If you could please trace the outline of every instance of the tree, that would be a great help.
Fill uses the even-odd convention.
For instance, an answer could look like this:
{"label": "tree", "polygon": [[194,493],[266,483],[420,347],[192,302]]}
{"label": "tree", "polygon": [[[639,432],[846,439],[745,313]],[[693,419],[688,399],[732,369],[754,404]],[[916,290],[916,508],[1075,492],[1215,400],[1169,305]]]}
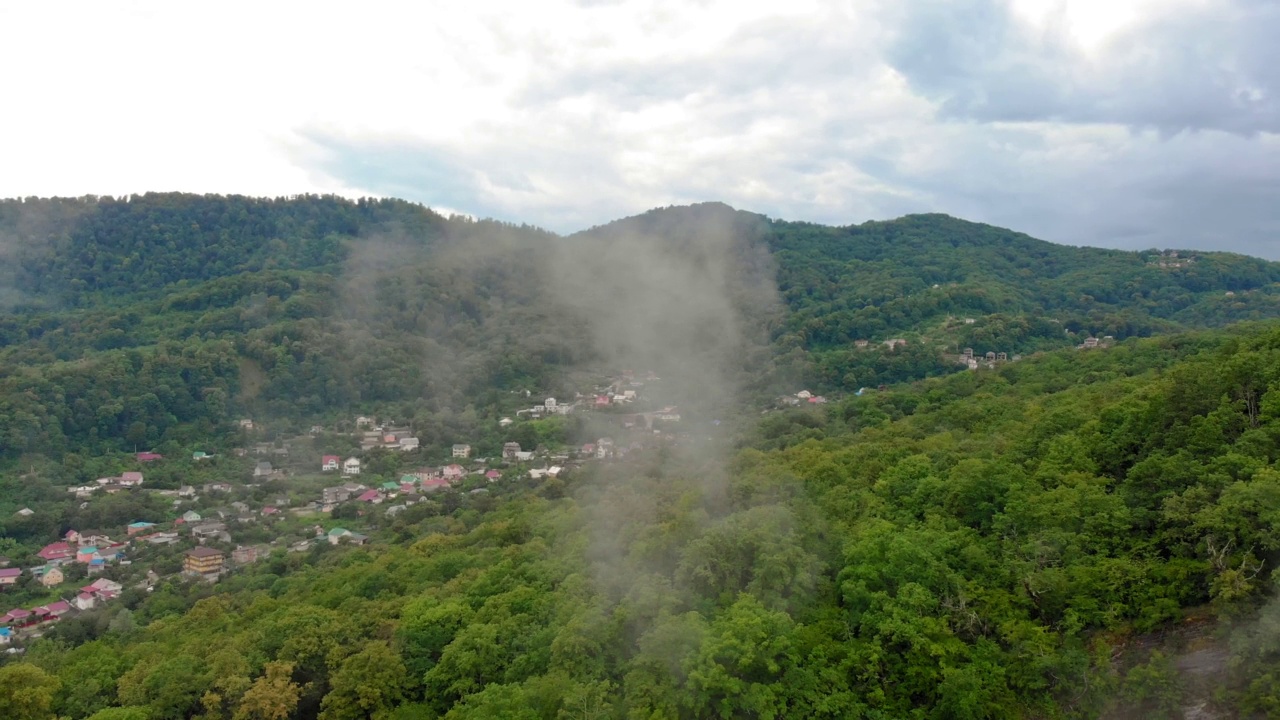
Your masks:
{"label": "tree", "polygon": [[284,720],[292,715],[297,706],[302,688],[291,680],[293,664],[285,662],[271,662],[266,665],[264,675],[258,678],[241,699],[232,720]]}
{"label": "tree", "polygon": [[59,680],[38,667],[27,663],[17,663],[0,667],[0,718],[7,720],[51,720],[54,716],[52,708],[54,696],[60,686]]}
{"label": "tree", "polygon": [[330,692],[323,699],[320,720],[360,720],[364,718],[383,719],[403,697],[408,678],[405,667],[399,656],[385,642],[375,641],[367,644],[361,651],[346,659],[332,676]]}

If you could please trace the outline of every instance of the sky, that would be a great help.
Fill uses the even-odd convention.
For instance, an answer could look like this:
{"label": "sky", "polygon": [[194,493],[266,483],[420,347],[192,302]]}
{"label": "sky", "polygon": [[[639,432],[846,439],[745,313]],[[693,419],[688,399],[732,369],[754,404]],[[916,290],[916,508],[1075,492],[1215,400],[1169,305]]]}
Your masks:
{"label": "sky", "polygon": [[758,2],[754,0],[593,0],[381,2],[24,2],[0,3],[0,65],[7,69],[0,115],[0,196],[117,195],[159,190],[285,196],[309,192],[402,197],[439,209],[571,232],[657,207],[715,200],[777,218],[839,225],[938,211],[1014,229],[1055,242],[1136,249],[1181,248],[1231,250],[1280,260],[1280,1],[1264,0],[876,0]]}

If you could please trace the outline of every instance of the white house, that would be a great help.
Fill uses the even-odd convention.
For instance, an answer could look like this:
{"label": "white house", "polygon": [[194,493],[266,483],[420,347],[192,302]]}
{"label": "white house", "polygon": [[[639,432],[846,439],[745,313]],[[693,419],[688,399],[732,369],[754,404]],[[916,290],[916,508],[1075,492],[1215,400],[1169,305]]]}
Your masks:
{"label": "white house", "polygon": [[464,459],[469,457],[471,453],[471,446],[468,444],[454,444],[451,449],[453,458],[460,458]]}
{"label": "white house", "polygon": [[404,437],[399,440],[399,449],[406,452],[418,449],[420,445],[420,440],[416,437]]}
{"label": "white house", "polygon": [[342,471],[344,475],[359,475],[361,471],[361,463],[359,459],[354,457],[351,457],[343,462]]}

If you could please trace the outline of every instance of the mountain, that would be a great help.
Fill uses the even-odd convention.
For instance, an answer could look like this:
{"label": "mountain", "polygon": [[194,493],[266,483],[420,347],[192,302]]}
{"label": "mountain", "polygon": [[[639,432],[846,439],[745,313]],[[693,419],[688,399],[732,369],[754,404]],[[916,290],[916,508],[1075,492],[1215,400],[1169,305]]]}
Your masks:
{"label": "mountain", "polygon": [[[0,201],[0,257],[5,258],[0,335],[0,444],[6,457],[90,447],[152,445],[204,435],[239,414],[290,418],[300,427],[325,414],[378,407],[403,417],[491,415],[502,392],[515,389],[564,394],[566,370],[649,366],[690,380],[683,393],[759,398],[805,386],[819,392],[843,392],[959,371],[958,352],[1022,354],[1080,344],[1088,334],[1126,338],[1277,316],[1280,264],[1225,253],[1133,253],[1049,244],[1013,232],[933,214],[839,228],[779,221],[714,203],[661,209],[564,237],[526,226],[450,218],[402,201],[149,194],[131,197]],[[890,351],[881,343],[894,337],[908,341]],[[453,441],[441,426],[432,442]]]}
{"label": "mountain", "polygon": [[[1266,599],[1277,550],[1280,336],[1274,326],[1138,340],[1103,352],[1057,351],[985,372],[957,374],[813,408],[768,412],[744,449],[723,457],[705,443],[639,453],[625,461],[588,464],[568,478],[503,480],[480,494],[448,492],[395,514],[372,507],[364,511],[374,542],[357,548],[320,542],[300,553],[278,549],[217,582],[164,579],[150,593],[133,588],[107,609],[61,620],[20,661],[0,666],[0,688],[25,687],[24,704],[76,719],[251,717],[343,718],[916,717],[928,718],[1167,717],[1192,709],[1225,717],[1260,715],[1276,702],[1277,606]],[[312,534],[311,519],[249,531],[264,539]],[[176,569],[175,552],[143,549],[134,560]]]}
{"label": "mountain", "polygon": [[[1264,717],[1280,706],[1280,611],[1274,595],[1280,551],[1280,339],[1275,306],[1280,265],[1223,253],[1123,252],[1052,245],[1006,230],[932,214],[840,228],[778,221],[715,203],[660,209],[564,237],[526,226],[445,217],[403,201],[158,195],[0,202],[0,551],[8,612],[0,621],[17,652],[0,654],[0,717],[27,720],[419,720],[487,718],[921,718]],[[47,567],[77,530],[118,561]],[[364,446],[370,420],[379,418],[374,444],[411,432],[422,444],[409,452]],[[596,406],[605,389],[641,388],[634,407]],[[530,420],[529,405],[579,401],[580,412]],[[360,476],[321,470],[323,456],[360,457]],[[89,595],[88,573],[120,586]],[[145,484],[123,488],[124,472],[145,474]],[[829,397],[802,404],[801,388]],[[506,454],[511,441],[535,456]],[[191,568],[188,551],[213,565]],[[230,572],[205,578],[224,559]]]}

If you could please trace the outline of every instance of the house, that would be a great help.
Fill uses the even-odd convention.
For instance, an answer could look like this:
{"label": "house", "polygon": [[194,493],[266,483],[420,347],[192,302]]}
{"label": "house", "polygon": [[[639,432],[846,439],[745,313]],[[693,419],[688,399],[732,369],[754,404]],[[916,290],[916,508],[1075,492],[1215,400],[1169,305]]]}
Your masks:
{"label": "house", "polygon": [[267,461],[260,461],[256,463],[253,475],[255,478],[268,476],[274,471],[271,463]]}
{"label": "house", "polygon": [[594,443],[585,443],[580,449],[580,454],[584,456],[595,456],[596,446]]}
{"label": "house", "polygon": [[57,586],[64,582],[65,577],[62,571],[56,566],[43,566],[40,578],[40,582],[45,588]]}
{"label": "house", "polygon": [[84,592],[88,592],[98,594],[117,594],[123,590],[123,586],[119,583],[105,578],[101,578],[86,586],[80,589]]}
{"label": "house", "polygon": [[349,500],[352,494],[351,490],[344,486],[325,487],[322,491],[322,500],[324,504],[330,505],[340,503]]}
{"label": "house", "polygon": [[613,453],[614,445],[614,441],[610,438],[600,438],[596,444],[596,458],[601,459],[608,457]]}
{"label": "house", "polygon": [[996,352],[990,351],[985,354],[984,359],[989,362],[994,362],[996,359]]}
{"label": "house", "polygon": [[367,540],[367,536],[352,532],[344,528],[334,528],[327,533],[328,542],[332,545],[337,545],[345,541],[351,544],[360,545],[364,545]]}
{"label": "house", "polygon": [[239,514],[244,514],[250,512],[250,507],[248,504],[241,501],[236,501],[231,503],[231,508]]}
{"label": "house", "polygon": [[188,485],[179,487],[177,495],[180,497],[191,498],[196,495],[195,487]]}
{"label": "house", "polygon": [[493,482],[501,478],[502,476],[501,472],[500,472],[495,469],[490,469],[483,475],[489,482]]}
{"label": "house", "polygon": [[196,575],[207,575],[220,573],[223,569],[224,553],[217,549],[205,546],[200,546],[187,551],[184,556],[183,563],[184,572]]}
{"label": "house", "polygon": [[57,618],[69,612],[71,609],[70,603],[60,600],[36,609],[47,611],[48,615]]}
{"label": "house", "polygon": [[265,517],[269,517],[274,516],[280,513],[279,509],[273,506],[264,506],[261,511],[261,515]]}
{"label": "house", "polygon": [[1097,348],[1099,344],[1098,338],[1092,336],[1088,336],[1084,341],[1081,347],[1087,349]]}
{"label": "house", "polygon": [[203,451],[194,451],[192,455],[192,461],[201,461],[209,459],[213,457],[213,456]]}
{"label": "house", "polygon": [[254,430],[254,424],[252,420],[247,418],[239,420],[239,428],[246,430]]}
{"label": "house", "polygon": [[89,593],[81,592],[74,598],[73,603],[75,608],[82,611],[92,610],[95,607],[97,599],[95,595]]}
{"label": "house", "polygon": [[454,444],[451,449],[451,454],[453,458],[458,458],[462,459],[469,458],[471,453],[471,446],[468,444]]}
{"label": "house", "polygon": [[360,495],[357,500],[361,502],[366,502],[374,504],[378,504],[382,502],[383,498],[379,490],[374,489],[370,489]]}
{"label": "house", "polygon": [[0,570],[0,587],[15,585],[23,574],[21,568],[6,568]]}
{"label": "house", "polygon": [[191,535],[198,540],[202,542],[207,539],[221,537],[227,534],[227,527],[224,523],[214,522],[209,522],[192,526],[191,531]]}
{"label": "house", "polygon": [[258,559],[258,552],[256,548],[251,546],[237,546],[232,553],[232,561],[240,565],[250,564],[254,562]]}
{"label": "house", "polygon": [[87,546],[79,548],[75,557],[75,561],[81,563],[88,564],[95,559],[99,559],[98,550],[96,546]]}
{"label": "house", "polygon": [[134,471],[129,471],[121,474],[117,481],[119,485],[126,487],[135,487],[143,485],[143,477],[142,473]]}
{"label": "house", "polygon": [[232,486],[228,483],[211,483],[205,485],[204,488],[205,492],[229,492],[232,490]]}
{"label": "house", "polygon": [[421,487],[424,492],[430,492],[450,487],[450,481],[445,479],[442,477],[434,477],[421,481]]}
{"label": "house", "polygon": [[67,543],[63,542],[56,542],[45,546],[36,554],[41,558],[50,563],[60,563],[68,561],[73,558],[75,553]]}
{"label": "house", "polygon": [[338,471],[341,461],[340,457],[335,455],[324,455],[322,458],[321,471],[323,472]]}
{"label": "house", "polygon": [[28,627],[37,623],[38,619],[33,617],[31,612],[24,609],[16,608],[11,610],[0,618],[0,624],[8,624],[18,628]]}
{"label": "house", "polygon": [[530,451],[523,451],[515,453],[515,461],[520,462],[526,462],[531,461],[534,457],[534,452]]}
{"label": "house", "polygon": [[131,537],[140,533],[146,532],[155,527],[154,523],[142,521],[138,521],[128,525],[126,529],[127,536]]}
{"label": "house", "polygon": [[455,480],[459,479],[465,475],[465,469],[461,466],[457,464],[450,464],[442,469],[443,477],[447,480]]}
{"label": "house", "polygon": [[360,416],[355,419],[355,424],[357,428],[361,428],[370,427],[374,424],[373,418],[368,417],[364,416]]}
{"label": "house", "polygon": [[812,393],[807,390],[802,390],[796,393],[796,397],[803,400],[807,400],[808,398],[812,397]]}
{"label": "house", "polygon": [[182,515],[181,518],[185,523],[194,523],[202,520],[202,516],[197,512],[193,510],[189,510]]}
{"label": "house", "polygon": [[996,361],[1007,361],[1008,357],[1007,353],[1003,352],[998,352],[1000,353],[996,353]]}
{"label": "house", "polygon": [[859,349],[865,349],[870,343],[864,339],[854,340],[855,347]]}
{"label": "house", "polygon": [[513,424],[513,420],[509,417],[504,417],[500,419],[498,424],[501,428],[505,428]]}
{"label": "house", "polygon": [[156,545],[167,544],[171,544],[178,541],[179,537],[178,532],[158,532],[150,535],[142,536],[138,539],[144,540],[150,544]]}
{"label": "house", "polygon": [[344,475],[354,476],[361,474],[361,463],[359,459],[354,457],[351,457],[346,460],[343,463],[342,471]]}
{"label": "house", "polygon": [[77,543],[81,546],[85,546],[89,545],[98,546],[108,545],[112,543],[111,538],[101,531],[95,530],[88,530],[78,534]]}
{"label": "house", "polygon": [[968,317],[967,317],[963,319],[964,324],[968,325],[972,325],[976,322],[974,318]]}
{"label": "house", "polygon": [[517,454],[521,451],[521,445],[517,442],[508,442],[503,444],[502,457],[506,460],[514,460]]}
{"label": "house", "polygon": [[164,459],[162,455],[152,452],[140,452],[136,453],[135,457],[138,462],[151,462]]}

